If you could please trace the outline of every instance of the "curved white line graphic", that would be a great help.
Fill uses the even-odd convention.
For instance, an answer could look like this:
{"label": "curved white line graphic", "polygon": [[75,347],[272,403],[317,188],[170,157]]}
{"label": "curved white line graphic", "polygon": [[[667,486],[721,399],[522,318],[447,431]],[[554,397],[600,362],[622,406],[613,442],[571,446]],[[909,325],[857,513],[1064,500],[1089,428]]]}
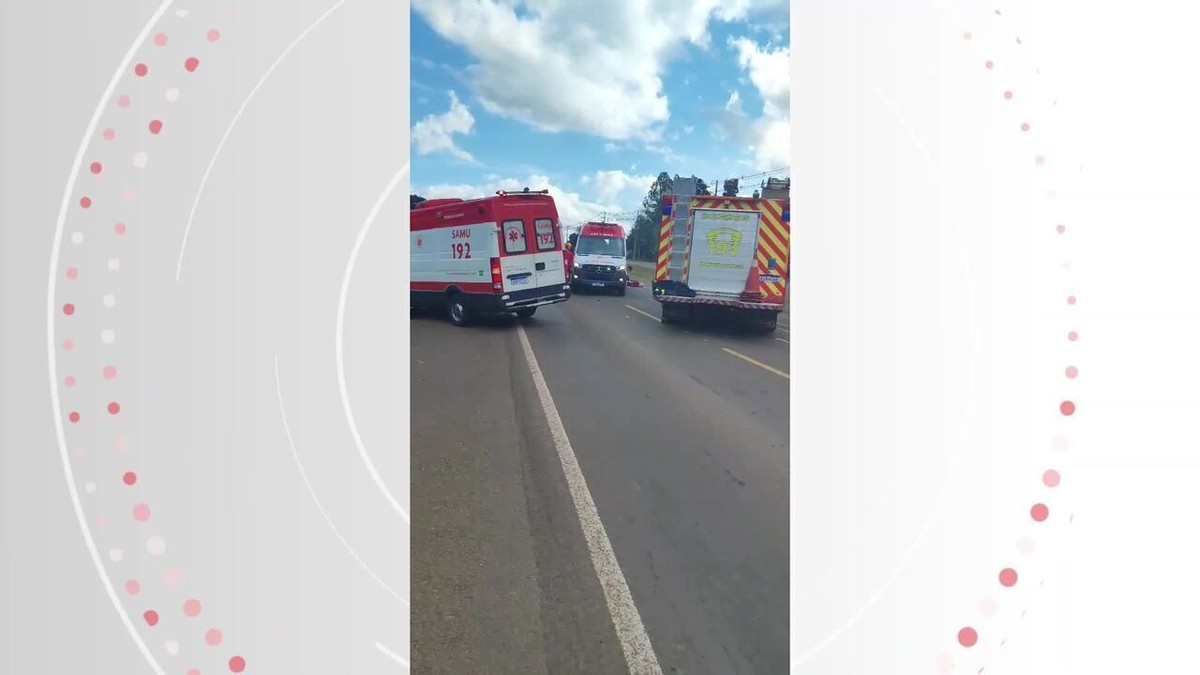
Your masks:
{"label": "curved white line graphic", "polygon": [[406,162],[404,166],[396,173],[374,204],[359,232],[347,264],[339,296],[336,321],[335,352],[340,396],[346,418],[357,449],[364,464],[376,485],[389,503],[400,515],[406,524],[410,522],[408,511],[401,506],[379,475],[367,451],[359,433],[353,414],[347,391],[343,356],[344,352],[344,322],[346,302],[351,278],[363,243],[370,228],[386,200],[409,171],[410,164]]}
{"label": "curved white line graphic", "polygon": [[235,114],[219,142],[201,180],[191,208],[184,232],[178,257],[175,281],[178,282],[181,276],[182,266],[190,233],[199,202],[211,173],[224,146],[243,113],[259,90],[293,50],[297,46],[331,14],[345,4],[346,0],[339,0],[305,30],[284,50],[252,89]]}
{"label": "curved white line graphic", "polygon": [[410,666],[408,660],[394,652],[380,642],[376,642],[375,645],[378,650],[382,653],[395,661],[403,667],[409,670]]}
{"label": "curved white line graphic", "polygon": [[48,359],[51,398],[57,439],[65,475],[73,506],[86,546],[107,593],[123,624],[145,659],[157,675],[165,675],[164,671],[134,626],[128,614],[120,602],[112,582],[103,565],[83,511],[67,449],[58,387],[55,330],[55,297],[58,265],[68,206],[89,144],[94,136],[101,117],[111,99],[122,76],[126,72],[136,53],[148,37],[151,31],[173,3],[173,0],[164,0],[145,25],[127,51],[105,89],[89,122],[75,157],[66,186],[55,229],[50,262],[47,302]]}
{"label": "curved white line graphic", "polygon": [[274,360],[275,383],[282,421],[286,437],[294,460],[299,470],[302,481],[322,517],[351,556],[379,585],[408,608],[409,601],[400,596],[396,591],[379,577],[359,556],[339,531],[319,500],[313,488],[296,449],[288,420],[282,392],[279,367],[279,358],[277,353]]}

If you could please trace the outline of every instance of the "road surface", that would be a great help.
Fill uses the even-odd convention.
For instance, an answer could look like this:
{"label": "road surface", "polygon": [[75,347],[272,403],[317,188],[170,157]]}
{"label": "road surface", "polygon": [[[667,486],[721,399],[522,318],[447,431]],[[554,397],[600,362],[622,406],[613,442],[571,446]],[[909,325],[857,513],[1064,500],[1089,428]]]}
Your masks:
{"label": "road surface", "polygon": [[615,628],[519,331],[523,331],[541,372],[658,663],[664,673],[782,673],[788,671],[788,331],[758,337],[713,329],[663,326],[658,306],[644,289],[630,289],[626,297],[579,295],[524,322],[502,319],[467,329],[455,328],[439,316],[415,315],[412,322],[412,666],[420,673],[628,673],[622,640]]}

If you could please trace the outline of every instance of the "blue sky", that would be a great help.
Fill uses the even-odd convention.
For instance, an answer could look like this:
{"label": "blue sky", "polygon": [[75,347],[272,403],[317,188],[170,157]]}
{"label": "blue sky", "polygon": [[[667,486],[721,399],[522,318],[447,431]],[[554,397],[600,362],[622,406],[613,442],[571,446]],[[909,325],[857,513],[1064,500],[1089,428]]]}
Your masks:
{"label": "blue sky", "polygon": [[411,24],[412,190],[425,197],[478,196],[510,188],[552,189],[564,222],[596,218],[604,211],[633,211],[660,170],[714,180],[787,167],[790,142],[787,4],[778,0],[737,0],[719,5],[707,0],[675,8],[647,10],[638,0],[612,0],[602,3],[552,3],[540,0],[414,0]]}

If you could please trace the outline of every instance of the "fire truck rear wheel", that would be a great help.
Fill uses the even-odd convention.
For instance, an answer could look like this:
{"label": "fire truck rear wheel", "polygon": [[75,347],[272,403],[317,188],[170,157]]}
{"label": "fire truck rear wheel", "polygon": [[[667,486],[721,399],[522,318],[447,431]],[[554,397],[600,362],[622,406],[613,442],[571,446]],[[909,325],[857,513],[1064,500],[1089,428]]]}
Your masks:
{"label": "fire truck rear wheel", "polygon": [[447,309],[450,320],[455,326],[465,326],[469,325],[471,318],[471,314],[463,297],[456,293],[449,296],[447,303]]}

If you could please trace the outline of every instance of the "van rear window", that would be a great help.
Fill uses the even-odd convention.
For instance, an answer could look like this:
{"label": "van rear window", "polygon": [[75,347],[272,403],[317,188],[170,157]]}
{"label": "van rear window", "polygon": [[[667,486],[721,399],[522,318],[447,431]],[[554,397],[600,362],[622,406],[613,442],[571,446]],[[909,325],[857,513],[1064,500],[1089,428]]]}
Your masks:
{"label": "van rear window", "polygon": [[524,221],[520,220],[509,220],[503,222],[502,231],[506,253],[523,253],[527,251],[526,235]]}
{"label": "van rear window", "polygon": [[555,230],[552,220],[547,218],[535,219],[535,228],[536,232],[538,249],[542,251],[553,250],[557,244]]}

